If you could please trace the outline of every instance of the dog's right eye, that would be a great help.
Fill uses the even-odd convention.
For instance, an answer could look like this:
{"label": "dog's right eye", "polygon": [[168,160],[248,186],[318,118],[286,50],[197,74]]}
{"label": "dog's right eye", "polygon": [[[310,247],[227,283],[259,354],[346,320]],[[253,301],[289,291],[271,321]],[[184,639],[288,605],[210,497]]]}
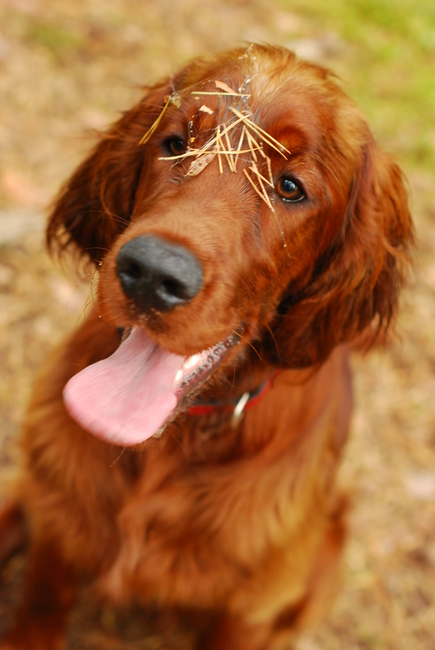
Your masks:
{"label": "dog's right eye", "polygon": [[305,194],[298,184],[289,177],[283,175],[278,181],[276,187],[277,192],[283,201],[290,203],[295,203],[303,200],[306,198]]}
{"label": "dog's right eye", "polygon": [[169,138],[164,141],[164,146],[168,154],[173,156],[177,156],[182,155],[185,151],[186,147],[185,142],[182,138],[175,136]]}

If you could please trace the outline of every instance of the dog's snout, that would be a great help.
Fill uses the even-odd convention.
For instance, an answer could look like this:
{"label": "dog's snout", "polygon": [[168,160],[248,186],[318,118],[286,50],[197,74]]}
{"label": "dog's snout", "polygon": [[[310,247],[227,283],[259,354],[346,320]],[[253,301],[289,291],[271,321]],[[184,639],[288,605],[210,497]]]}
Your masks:
{"label": "dog's snout", "polygon": [[168,311],[179,305],[186,304],[196,296],[202,287],[203,275],[201,264],[194,254],[185,247],[165,241],[163,238],[143,235],[132,239],[121,248],[116,260],[116,272],[125,295],[132,300],[143,314],[154,310],[161,311]]}

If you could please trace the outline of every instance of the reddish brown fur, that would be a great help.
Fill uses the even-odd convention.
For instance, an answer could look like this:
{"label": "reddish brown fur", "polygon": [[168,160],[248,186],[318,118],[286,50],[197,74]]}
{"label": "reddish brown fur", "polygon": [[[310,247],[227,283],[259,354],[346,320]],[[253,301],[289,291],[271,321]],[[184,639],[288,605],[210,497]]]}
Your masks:
{"label": "reddish brown fur", "polygon": [[[198,648],[242,650],[285,648],[295,632],[320,609],[334,582],[344,535],[342,501],[334,490],[334,478],[347,433],[351,407],[351,391],[346,344],[361,336],[369,343],[386,330],[396,312],[399,291],[412,242],[412,228],[401,173],[395,164],[379,151],[362,116],[324,68],[302,62],[284,49],[256,46],[194,61],[172,78],[156,86],[108,132],[62,190],[46,231],[50,248],[75,246],[95,263],[102,261],[97,303],[87,321],[54,356],[39,379],[27,417],[22,445],[26,461],[17,499],[29,522],[31,544],[29,573],[25,595],[14,626],[0,648],[61,648],[62,627],[78,581],[92,580],[99,595],[121,605],[138,602],[145,606],[178,607],[201,611],[210,623]],[[182,355],[191,355],[242,329],[243,339],[201,391],[200,399],[230,399],[255,388],[279,369],[268,392],[234,431],[226,415],[197,417],[181,412],[160,437],[123,453],[82,430],[66,413],[61,396],[63,385],[80,369],[109,355],[120,344],[116,328],[142,323],[158,344]],[[225,100],[210,95],[205,102],[216,114],[198,116],[199,101],[190,92],[218,80],[237,88],[251,76],[249,104],[259,125],[291,151],[288,161],[267,145],[275,179],[284,173],[301,179],[308,200],[289,205],[274,197],[275,215],[254,191],[241,170],[220,174],[216,159],[197,176],[186,178],[189,161],[175,166],[161,159],[164,137],[186,133],[188,121],[196,116],[199,138],[219,120],[229,120]],[[200,260],[204,273],[203,289],[188,305],[144,320],[123,294],[115,273],[116,256],[124,243],[141,234],[153,234],[186,247]],[[174,90],[180,94],[181,106],[170,105],[155,133],[145,145],[137,146]],[[42,588],[48,596],[43,608],[37,601]]]}

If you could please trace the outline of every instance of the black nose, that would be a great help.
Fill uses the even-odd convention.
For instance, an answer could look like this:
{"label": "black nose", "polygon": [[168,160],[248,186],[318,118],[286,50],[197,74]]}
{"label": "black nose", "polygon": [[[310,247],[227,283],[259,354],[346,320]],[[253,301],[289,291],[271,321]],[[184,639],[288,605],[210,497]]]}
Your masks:
{"label": "black nose", "polygon": [[140,236],[131,240],[121,248],[116,261],[116,271],[125,295],[132,300],[142,313],[153,311],[168,311],[179,305],[184,305],[194,298],[201,289],[203,278],[202,268],[197,258],[188,250],[182,246],[170,243],[161,238],[153,236]]}

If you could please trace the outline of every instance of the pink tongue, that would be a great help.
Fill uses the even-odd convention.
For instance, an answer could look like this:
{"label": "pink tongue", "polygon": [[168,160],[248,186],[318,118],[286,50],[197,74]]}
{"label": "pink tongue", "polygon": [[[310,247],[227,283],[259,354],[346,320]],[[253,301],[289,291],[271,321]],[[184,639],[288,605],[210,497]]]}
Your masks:
{"label": "pink tongue", "polygon": [[175,375],[185,361],[185,357],[170,353],[157,346],[142,330],[135,328],[112,356],[89,366],[70,379],[64,389],[64,401],[69,414],[84,428],[95,435],[113,444],[131,446],[140,443],[153,435],[166,421],[177,404],[175,393]]}

